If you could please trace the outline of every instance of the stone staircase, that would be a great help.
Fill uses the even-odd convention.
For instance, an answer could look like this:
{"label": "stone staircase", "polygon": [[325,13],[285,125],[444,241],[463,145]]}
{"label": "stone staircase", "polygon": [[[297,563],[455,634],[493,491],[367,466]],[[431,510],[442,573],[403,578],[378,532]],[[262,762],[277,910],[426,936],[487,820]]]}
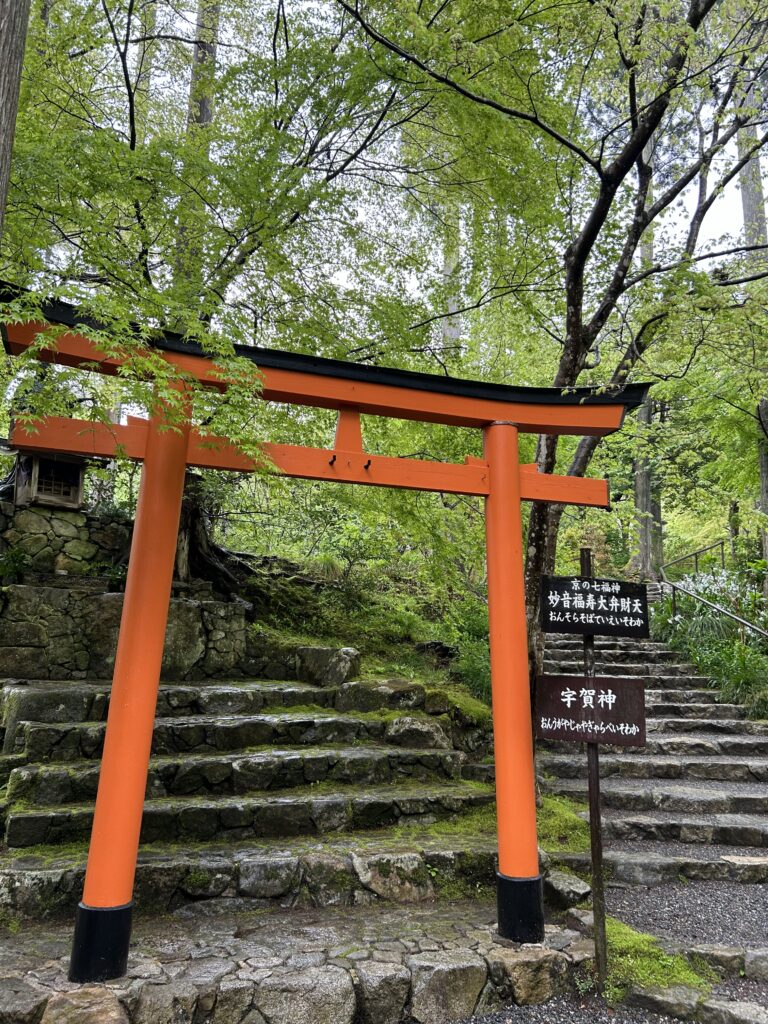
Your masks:
{"label": "stone staircase", "polygon": [[[768,722],[749,721],[741,707],[719,702],[713,688],[674,652],[658,643],[602,638],[596,641],[597,674],[641,677],[646,681],[647,743],[644,748],[601,748],[601,788],[606,859],[612,878],[619,882],[651,884],[679,879],[767,882],[768,874]],[[579,799],[587,797],[586,760],[577,749],[551,744],[539,752],[538,765],[547,791]],[[549,672],[578,673],[581,669],[582,640],[563,637],[549,640],[544,668]],[[564,855],[562,859],[583,870],[589,866],[586,855]]]}
{"label": "stone staircase", "polygon": [[[490,717],[483,707],[403,679],[358,679],[357,652],[305,648],[295,664],[313,667],[307,680],[246,679],[163,682],[160,690],[146,798],[136,901],[162,910],[205,898],[276,898],[319,905],[359,902],[377,898],[427,899],[442,885],[460,889],[459,876],[474,888],[494,882],[493,786],[482,778],[492,743]],[[39,918],[75,908],[81,886],[109,702],[109,682],[97,680],[6,680],[1,689],[4,752],[0,756],[0,785],[6,786],[1,812],[4,843],[0,855],[0,908],[7,914]],[[485,809],[484,828],[463,835],[459,820],[479,818]],[[442,821],[449,826],[437,840],[429,832]]]}
{"label": "stone staircase", "polygon": [[[490,712],[459,690],[433,689],[404,679],[359,679],[359,656],[350,649],[302,649],[275,657],[251,651],[251,663],[294,668],[297,678],[167,680],[160,687],[135,889],[136,919],[126,977],[102,985],[78,987],[66,979],[74,907],[80,899],[109,700],[109,683],[95,679],[5,680],[0,694],[3,727],[0,782],[4,787],[0,868],[0,1022],[99,1020],[139,1024],[439,1024],[491,1012],[506,1003],[535,1004],[574,991],[594,956],[592,942],[577,931],[548,922],[544,944],[511,949],[494,941],[496,840]],[[589,888],[574,878],[577,901]]]}

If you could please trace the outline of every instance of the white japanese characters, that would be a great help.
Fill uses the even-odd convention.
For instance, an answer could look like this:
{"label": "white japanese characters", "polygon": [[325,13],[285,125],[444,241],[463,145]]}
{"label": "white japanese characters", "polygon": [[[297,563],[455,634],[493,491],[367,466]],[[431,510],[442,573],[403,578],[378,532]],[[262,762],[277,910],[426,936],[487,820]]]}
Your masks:
{"label": "white japanese characters", "polygon": [[598,702],[598,707],[613,708],[617,698],[615,693],[610,689],[597,691],[593,689],[582,688],[577,695],[576,690],[569,688],[561,689],[560,699],[569,709],[580,700],[582,708],[595,708],[595,698]]}
{"label": "white japanese characters", "polygon": [[[607,633],[633,635],[647,631],[648,622],[646,602],[638,594],[639,586],[617,581],[583,578],[545,577],[542,607],[543,620],[546,630],[551,631]],[[628,588],[634,592],[627,593]]]}

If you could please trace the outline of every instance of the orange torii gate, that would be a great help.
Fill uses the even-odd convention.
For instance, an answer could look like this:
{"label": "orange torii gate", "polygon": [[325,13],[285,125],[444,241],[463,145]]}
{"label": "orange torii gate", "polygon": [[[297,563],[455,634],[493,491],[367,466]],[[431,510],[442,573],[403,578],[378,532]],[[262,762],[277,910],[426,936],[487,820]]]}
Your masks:
{"label": "orange torii gate", "polygon": [[[236,353],[253,361],[264,376],[260,399],[338,410],[334,448],[321,449],[281,444],[264,445],[265,456],[283,474],[300,478],[483,496],[485,503],[499,859],[497,882],[499,935],[519,942],[540,942],[544,933],[542,881],[539,873],[527,642],[521,500],[534,500],[603,507],[608,505],[607,481],[540,474],[536,466],[518,464],[518,432],[606,436],[620,427],[626,411],[644,402],[647,385],[629,385],[613,396],[585,388],[570,390],[514,387],[362,365],[243,346]],[[256,463],[226,440],[204,436],[188,422],[173,430],[163,429],[162,412],[148,419],[131,419],[125,425],[108,425],[51,417],[32,434],[16,426],[11,441],[17,449],[110,457],[119,452],[143,464],[83,897],[77,912],[70,975],[75,982],[103,980],[125,974],[130,936],[133,887],[186,466],[242,471],[258,469]],[[449,464],[369,454],[363,450],[360,414],[449,424],[480,429],[484,435],[484,458]],[[42,338],[53,323],[73,328],[40,347],[39,359],[109,374],[117,373],[121,361],[103,354],[77,327],[84,322],[72,307],[53,303],[45,308],[46,323],[6,324],[2,335],[8,352],[19,355]],[[173,370],[223,391],[227,385],[203,351],[176,335],[165,334],[154,346]]]}

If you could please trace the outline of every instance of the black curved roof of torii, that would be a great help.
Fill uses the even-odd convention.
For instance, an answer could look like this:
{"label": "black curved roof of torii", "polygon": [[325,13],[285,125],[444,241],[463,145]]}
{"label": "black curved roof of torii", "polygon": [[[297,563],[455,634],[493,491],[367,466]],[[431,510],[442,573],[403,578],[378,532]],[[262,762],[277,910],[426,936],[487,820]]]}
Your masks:
{"label": "black curved roof of torii", "polygon": [[[651,383],[629,383],[620,388],[596,387],[571,387],[567,389],[501,384],[360,363],[274,349],[234,345],[234,353],[266,369],[292,370],[322,376],[470,398],[520,404],[567,405],[595,404],[622,405],[628,412],[645,402]],[[42,303],[42,312],[48,321],[75,328],[88,326],[105,329],[91,318],[80,314],[76,306],[57,300]],[[149,344],[162,351],[210,358],[201,346],[174,332],[162,331]],[[25,290],[13,285],[0,281],[0,302],[16,299]]]}

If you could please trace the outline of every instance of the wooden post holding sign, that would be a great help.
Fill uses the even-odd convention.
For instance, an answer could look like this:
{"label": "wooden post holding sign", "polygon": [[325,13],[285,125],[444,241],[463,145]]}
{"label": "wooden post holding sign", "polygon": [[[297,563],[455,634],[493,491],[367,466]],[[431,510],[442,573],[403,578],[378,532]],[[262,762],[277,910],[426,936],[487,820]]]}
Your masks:
{"label": "wooden post holding sign", "polygon": [[586,743],[592,866],[592,890],[597,980],[598,989],[602,992],[606,981],[607,961],[598,743],[620,746],[645,746],[644,681],[639,677],[596,677],[595,672],[594,634],[648,638],[649,624],[646,587],[642,585],[592,578],[592,554],[590,548],[581,548],[581,577],[542,577],[541,616],[543,632],[582,634],[584,649],[584,675],[541,675],[536,683],[535,735],[542,739]]}

